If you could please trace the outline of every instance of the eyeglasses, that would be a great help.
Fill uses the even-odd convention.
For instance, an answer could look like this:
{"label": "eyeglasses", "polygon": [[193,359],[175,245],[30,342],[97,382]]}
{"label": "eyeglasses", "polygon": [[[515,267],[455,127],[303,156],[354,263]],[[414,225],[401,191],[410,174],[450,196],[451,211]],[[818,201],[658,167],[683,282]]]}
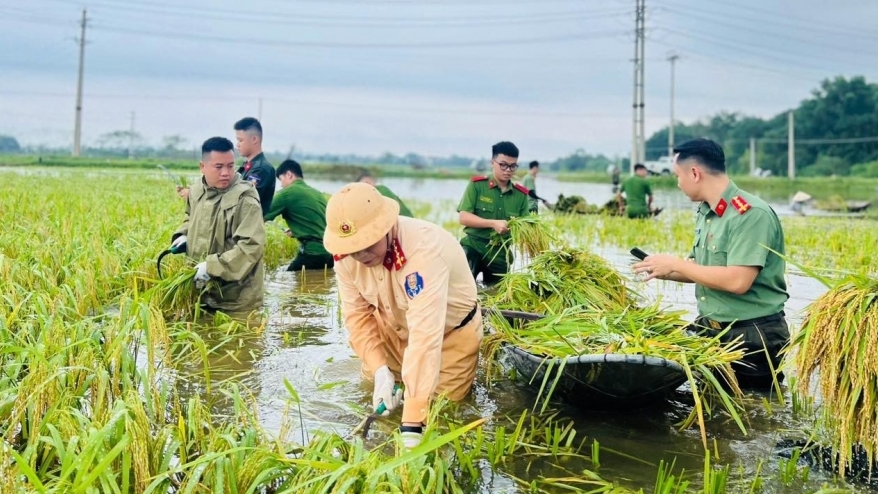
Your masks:
{"label": "eyeglasses", "polygon": [[518,164],[511,164],[494,160],[491,160],[495,163],[504,171],[516,171],[518,168]]}

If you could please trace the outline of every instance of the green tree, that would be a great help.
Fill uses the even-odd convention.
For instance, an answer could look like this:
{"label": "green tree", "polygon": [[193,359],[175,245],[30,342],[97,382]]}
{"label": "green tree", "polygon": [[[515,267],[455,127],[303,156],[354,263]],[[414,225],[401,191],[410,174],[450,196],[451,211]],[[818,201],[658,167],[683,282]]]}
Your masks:
{"label": "green tree", "polygon": [[10,136],[4,135],[0,135],[0,152],[7,153],[17,153],[21,151],[21,148],[16,138]]}

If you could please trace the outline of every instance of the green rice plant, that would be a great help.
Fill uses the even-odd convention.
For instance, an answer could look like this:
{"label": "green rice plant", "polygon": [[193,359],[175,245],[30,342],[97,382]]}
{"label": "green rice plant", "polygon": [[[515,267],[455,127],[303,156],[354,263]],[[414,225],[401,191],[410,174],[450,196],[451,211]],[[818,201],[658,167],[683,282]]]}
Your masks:
{"label": "green rice plant", "polygon": [[626,285],[623,277],[602,258],[586,250],[576,249],[568,247],[543,253],[533,258],[531,263],[525,271],[507,274],[498,284],[494,295],[487,300],[487,305],[505,309],[554,314],[572,306],[583,306],[597,308],[616,308],[625,307],[635,299],[636,295]]}
{"label": "green rice plant", "polygon": [[793,344],[799,348],[795,356],[798,391],[803,394],[809,394],[812,380],[816,380],[823,401],[833,405],[823,409],[822,426],[828,436],[825,440],[838,457],[838,472],[843,475],[852,459],[854,448],[860,446],[864,449],[870,464],[874,461],[878,445],[878,364],[874,357],[878,348],[878,280],[865,275],[851,275],[835,282],[823,280],[831,289],[808,306],[801,330],[794,338]]}
{"label": "green rice plant", "polygon": [[653,494],[685,494],[689,486],[690,482],[684,479],[685,470],[680,471],[679,476],[673,474],[674,467],[676,463],[676,458],[670,464],[661,459],[657,473]]}
{"label": "green rice plant", "polygon": [[502,246],[506,251],[516,249],[531,258],[548,251],[557,240],[555,236],[551,231],[549,223],[544,218],[537,215],[528,215],[507,220],[509,235],[500,235],[495,230],[491,232],[490,244]]}
{"label": "green rice plant", "polygon": [[654,304],[643,308],[631,307],[619,310],[600,310],[587,307],[571,307],[553,315],[513,327],[498,311],[489,312],[488,319],[492,333],[484,339],[483,346],[487,361],[494,362],[502,344],[510,344],[544,359],[544,375],[536,405],[546,407],[563,373],[567,357],[594,354],[632,354],[663,358],[679,364],[684,370],[694,396],[695,406],[689,416],[679,424],[681,428],[687,428],[697,421],[701,430],[703,445],[707,449],[705,417],[711,415],[716,408],[722,408],[729,414],[742,432],[747,433],[741,417],[743,397],[730,364],[744,357],[739,342],[723,343],[716,337],[711,338],[686,333],[680,312],[667,312]]}

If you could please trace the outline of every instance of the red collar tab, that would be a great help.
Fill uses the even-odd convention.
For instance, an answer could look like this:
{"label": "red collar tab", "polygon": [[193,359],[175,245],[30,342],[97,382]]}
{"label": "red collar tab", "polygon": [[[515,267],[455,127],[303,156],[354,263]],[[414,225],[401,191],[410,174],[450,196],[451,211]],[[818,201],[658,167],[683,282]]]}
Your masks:
{"label": "red collar tab", "polygon": [[727,203],[722,197],[717,204],[717,205],[715,209],[716,214],[720,217],[722,217],[727,208]]}
{"label": "red collar tab", "polygon": [[248,161],[245,163],[244,170],[246,172],[250,170],[252,166],[252,162],[251,161]]}
{"label": "red collar tab", "polygon": [[333,258],[334,262],[338,262],[348,256],[346,255],[333,255]]}
{"label": "red collar tab", "polygon": [[398,271],[406,264],[407,260],[399,242],[397,238],[393,238],[391,245],[384,259],[383,264],[388,271],[395,269]]}
{"label": "red collar tab", "polygon": [[752,207],[740,196],[737,195],[732,198],[732,205],[738,210],[739,214],[743,214]]}

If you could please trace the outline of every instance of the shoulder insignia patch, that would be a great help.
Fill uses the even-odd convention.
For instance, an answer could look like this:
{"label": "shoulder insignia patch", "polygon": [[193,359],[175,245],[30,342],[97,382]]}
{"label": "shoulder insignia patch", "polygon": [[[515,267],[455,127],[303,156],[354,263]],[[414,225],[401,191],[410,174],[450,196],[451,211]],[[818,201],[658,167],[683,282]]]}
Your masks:
{"label": "shoulder insignia patch", "polygon": [[478,182],[488,180],[488,177],[486,176],[473,176],[471,179],[472,182]]}
{"label": "shoulder insignia patch", "polygon": [[251,174],[247,179],[248,181],[258,188],[261,182],[261,181],[260,177],[256,174]]}
{"label": "shoulder insignia patch", "polygon": [[727,204],[725,200],[721,198],[717,204],[716,208],[715,209],[716,214],[720,217],[722,217],[727,208]]}
{"label": "shoulder insignia patch", "polygon": [[420,293],[424,287],[424,281],[419,272],[415,272],[406,276],[405,287],[405,291],[408,297],[412,299]]}
{"label": "shoulder insignia patch", "polygon": [[750,204],[740,196],[737,195],[732,198],[732,205],[738,210],[739,214],[743,214],[751,208]]}
{"label": "shoulder insignia patch", "polygon": [[529,195],[529,189],[519,184],[514,184],[514,187],[518,190],[526,195]]}

